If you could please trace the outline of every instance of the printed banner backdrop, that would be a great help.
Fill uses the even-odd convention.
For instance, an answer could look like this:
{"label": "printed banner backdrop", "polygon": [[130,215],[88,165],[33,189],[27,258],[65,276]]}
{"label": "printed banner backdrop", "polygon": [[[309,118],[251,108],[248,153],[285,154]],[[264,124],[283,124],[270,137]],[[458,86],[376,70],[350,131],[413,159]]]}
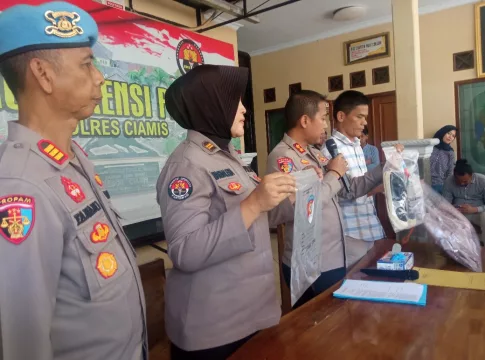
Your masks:
{"label": "printed banner backdrop", "polygon": [[[160,171],[169,155],[186,136],[186,132],[173,121],[166,110],[164,96],[167,88],[175,79],[199,64],[235,65],[233,45],[162,23],[147,19],[88,0],[68,0],[92,14],[98,24],[100,33],[99,42],[94,46],[95,64],[107,78],[103,88],[103,99],[91,118],[80,121],[73,137],[88,154],[108,189],[115,205],[126,219],[125,224],[133,223],[159,217],[160,211],[156,202],[155,187]],[[18,107],[12,94],[0,76],[0,143],[7,138],[7,121],[16,120]],[[1,0],[0,11],[16,4],[18,0]],[[22,3],[36,5],[46,2],[45,0],[23,0]],[[237,149],[241,149],[240,138],[234,142]]]}

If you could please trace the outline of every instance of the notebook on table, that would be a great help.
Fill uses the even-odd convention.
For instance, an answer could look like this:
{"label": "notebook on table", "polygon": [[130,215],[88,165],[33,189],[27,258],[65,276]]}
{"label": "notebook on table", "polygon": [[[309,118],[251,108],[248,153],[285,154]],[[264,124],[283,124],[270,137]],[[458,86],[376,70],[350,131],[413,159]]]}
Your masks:
{"label": "notebook on table", "polygon": [[426,305],[427,291],[427,285],[410,283],[375,281],[357,280],[344,280],[342,286],[332,294],[338,298],[347,299],[362,300],[378,302],[384,302],[424,306]]}

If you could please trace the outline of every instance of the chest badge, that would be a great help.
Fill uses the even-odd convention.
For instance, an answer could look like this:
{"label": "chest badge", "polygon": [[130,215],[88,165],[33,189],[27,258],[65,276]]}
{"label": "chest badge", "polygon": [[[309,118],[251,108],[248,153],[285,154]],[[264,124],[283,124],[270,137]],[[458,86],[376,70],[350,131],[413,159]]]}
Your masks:
{"label": "chest badge", "polygon": [[301,159],[301,163],[304,165],[309,165],[310,163],[311,162],[305,159]]}
{"label": "chest badge", "polygon": [[97,261],[96,268],[100,274],[103,278],[107,279],[113,276],[116,272],[118,268],[117,260],[116,259],[114,255],[114,254],[107,252],[103,252],[98,255]]}
{"label": "chest badge", "polygon": [[296,143],[293,144],[293,145],[298,152],[302,154],[306,152],[306,151],[300,144]]}
{"label": "chest badge", "polygon": [[252,176],[254,180],[256,180],[259,184],[261,181],[261,179],[258,175],[254,174]]}
{"label": "chest badge", "polygon": [[85,195],[84,193],[78,184],[69,179],[65,177],[61,177],[61,181],[64,186],[64,188],[66,192],[71,199],[77,203],[80,203],[85,200]]}
{"label": "chest badge", "polygon": [[101,187],[103,186],[103,182],[101,178],[97,173],[94,178],[97,184]]}
{"label": "chest badge", "polygon": [[318,156],[320,161],[323,163],[327,162],[328,160],[325,156],[321,155]]}
{"label": "chest badge", "polygon": [[278,167],[281,172],[287,173],[291,173],[294,168],[294,164],[292,159],[287,157],[282,157],[284,158],[279,158],[277,161]]}
{"label": "chest badge", "polygon": [[8,241],[16,245],[18,245],[28,238],[33,228],[35,220],[35,201],[33,197],[22,195],[10,195],[0,198],[0,234]]}
{"label": "chest badge", "polygon": [[237,191],[241,189],[242,187],[243,186],[239,183],[235,182],[232,182],[228,184],[228,189],[232,191]]}
{"label": "chest badge", "polygon": [[97,243],[106,242],[110,232],[110,229],[108,225],[104,223],[102,223],[98,222],[94,224],[93,229],[90,236],[91,240],[93,243]]}

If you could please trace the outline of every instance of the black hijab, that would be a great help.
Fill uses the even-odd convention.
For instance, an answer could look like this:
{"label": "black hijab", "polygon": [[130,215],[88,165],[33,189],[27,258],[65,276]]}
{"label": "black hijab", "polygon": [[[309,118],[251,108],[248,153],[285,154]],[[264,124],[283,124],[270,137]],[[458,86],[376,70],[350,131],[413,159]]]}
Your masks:
{"label": "black hijab", "polygon": [[248,79],[248,69],[230,66],[200,65],[191,70],[186,74],[178,78],[168,89],[165,96],[167,110],[173,119],[184,129],[197,131],[208,137],[222,149],[227,151],[231,137],[231,128],[233,124],[239,103],[244,94]]}
{"label": "black hijab", "polygon": [[451,125],[447,125],[438,130],[435,134],[434,137],[440,140],[440,143],[437,145],[435,145],[436,148],[447,151],[454,151],[450,144],[446,144],[443,140],[444,136],[449,132],[453,130],[455,130],[455,132],[457,132],[457,128],[455,126]]}

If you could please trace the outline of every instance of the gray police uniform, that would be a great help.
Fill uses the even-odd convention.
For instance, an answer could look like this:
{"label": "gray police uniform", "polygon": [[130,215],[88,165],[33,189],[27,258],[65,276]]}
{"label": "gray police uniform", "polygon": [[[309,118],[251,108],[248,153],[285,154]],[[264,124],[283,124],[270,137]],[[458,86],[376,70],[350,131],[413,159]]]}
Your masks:
{"label": "gray police uniform", "polygon": [[71,160],[52,143],[43,139],[36,133],[12,120],[9,124],[7,141],[0,146],[0,247],[0,317],[1,327],[0,358],[7,360],[46,360],[50,359],[69,360],[101,359],[106,360],[140,360],[146,350],[146,337],[144,296],[133,250],[119,222],[117,214],[103,186],[102,180],[94,173],[94,167],[80,148],[72,146],[77,159]]}
{"label": "gray police uniform", "polygon": [[228,152],[222,150],[202,134],[189,129],[187,139],[179,145],[166,162],[157,184],[157,196],[161,211],[168,248],[169,255],[175,266],[168,274],[166,286],[166,330],[171,341],[178,347],[187,351],[207,349],[229,344],[246,337],[257,331],[278,324],[281,313],[276,294],[272,255],[267,214],[260,215],[248,230],[245,226],[241,214],[240,204],[257,186],[259,179],[249,166],[245,166],[231,144]]}
{"label": "gray police uniform", "polygon": [[[338,201],[338,195],[350,198],[363,196],[376,187],[382,179],[382,167],[377,167],[375,171],[368,173],[364,176],[352,179],[350,193],[343,189],[340,181],[334,176],[323,176],[321,189],[323,224],[323,228],[320,265],[320,271],[324,272],[346,266],[346,249],[344,237],[342,213]],[[320,152],[311,146],[305,149],[286,134],[283,139],[268,156],[267,173],[280,172],[290,173],[303,170],[307,167],[314,166],[322,169],[326,175],[325,165],[329,161]],[[270,222],[279,224],[283,218],[286,225],[283,262],[291,268],[291,260],[293,244],[293,213],[289,218],[288,207],[280,206],[270,212]]]}

